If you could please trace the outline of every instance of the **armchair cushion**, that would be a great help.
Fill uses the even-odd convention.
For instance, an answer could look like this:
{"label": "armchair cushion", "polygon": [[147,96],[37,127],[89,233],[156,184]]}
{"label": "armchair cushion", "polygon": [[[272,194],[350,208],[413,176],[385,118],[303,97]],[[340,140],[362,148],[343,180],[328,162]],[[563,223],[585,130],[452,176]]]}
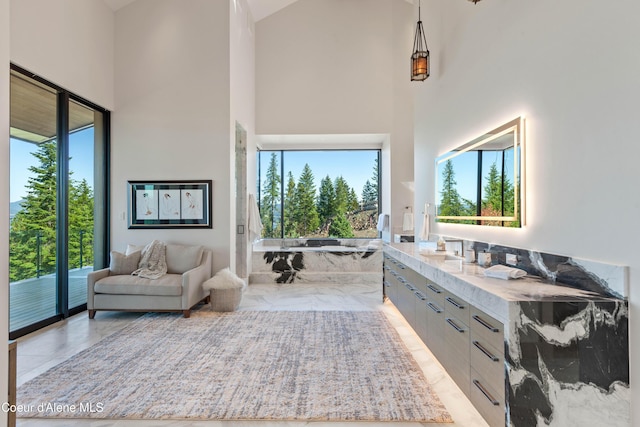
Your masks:
{"label": "armchair cushion", "polygon": [[194,246],[171,244],[167,244],[166,247],[167,272],[173,274],[182,274],[200,265],[203,251],[203,246]]}
{"label": "armchair cushion", "polygon": [[129,275],[138,268],[138,264],[140,260],[141,255],[141,251],[134,252],[127,255],[121,253],[116,251],[111,251],[110,256],[111,254],[109,270],[111,275]]}
{"label": "armchair cushion", "polygon": [[117,295],[121,294],[128,295],[170,296],[178,296],[182,295],[182,275],[174,274],[166,274],[158,279],[152,280],[130,275],[111,275],[100,280],[95,283],[94,287],[95,293]]}

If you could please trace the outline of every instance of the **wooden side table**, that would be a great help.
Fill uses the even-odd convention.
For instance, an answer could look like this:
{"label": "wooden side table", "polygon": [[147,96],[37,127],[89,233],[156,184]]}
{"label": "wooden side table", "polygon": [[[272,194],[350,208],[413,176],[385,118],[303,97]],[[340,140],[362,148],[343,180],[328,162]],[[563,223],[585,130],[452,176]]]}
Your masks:
{"label": "wooden side table", "polygon": [[[17,341],[9,341],[8,348],[8,365],[9,369],[8,374],[8,402],[11,406],[16,404],[16,388],[17,366]],[[16,427],[16,412],[10,410],[7,415],[7,427]]]}

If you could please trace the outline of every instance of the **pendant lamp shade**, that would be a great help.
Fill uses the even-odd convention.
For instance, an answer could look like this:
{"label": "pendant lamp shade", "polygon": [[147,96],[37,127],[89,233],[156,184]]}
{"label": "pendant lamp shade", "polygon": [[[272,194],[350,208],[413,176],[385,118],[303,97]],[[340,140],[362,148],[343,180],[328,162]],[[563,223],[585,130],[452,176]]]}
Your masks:
{"label": "pendant lamp shade", "polygon": [[420,4],[419,6],[419,19],[417,23],[415,35],[414,37],[413,52],[411,56],[411,81],[424,81],[430,76],[430,58],[423,27],[422,22],[420,19]]}

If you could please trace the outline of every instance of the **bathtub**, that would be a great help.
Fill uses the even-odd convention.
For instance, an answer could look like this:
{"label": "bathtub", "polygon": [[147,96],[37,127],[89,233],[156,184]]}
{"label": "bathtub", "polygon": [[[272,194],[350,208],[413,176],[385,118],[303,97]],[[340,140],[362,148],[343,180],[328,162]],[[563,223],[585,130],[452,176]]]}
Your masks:
{"label": "bathtub", "polygon": [[249,278],[249,283],[307,283],[320,284],[324,283],[363,284],[382,285],[382,242],[376,239],[264,239],[254,243],[252,253],[252,271]]}

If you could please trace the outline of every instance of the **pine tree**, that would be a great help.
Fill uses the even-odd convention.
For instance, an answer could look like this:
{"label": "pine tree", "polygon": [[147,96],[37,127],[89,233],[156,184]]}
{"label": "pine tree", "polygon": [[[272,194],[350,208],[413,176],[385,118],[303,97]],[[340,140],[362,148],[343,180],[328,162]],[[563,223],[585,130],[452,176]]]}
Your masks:
{"label": "pine tree", "polygon": [[335,214],[336,200],[333,184],[330,177],[328,175],[321,180],[319,196],[318,197],[317,209],[321,226],[326,226]]}
{"label": "pine tree", "polygon": [[266,180],[264,183],[264,190],[261,205],[261,209],[262,221],[264,226],[263,231],[263,237],[272,238],[280,236],[280,224],[277,213],[280,200],[280,191],[281,179],[278,173],[278,163],[276,153],[272,153],[266,175]]}
{"label": "pine tree", "polygon": [[295,190],[296,206],[294,217],[296,224],[296,229],[300,237],[304,237],[311,233],[315,232],[318,228],[320,223],[316,206],[316,192],[313,174],[308,164],[305,165]]}
{"label": "pine tree", "polygon": [[375,200],[377,203],[379,191],[379,154],[375,159],[374,161],[373,176],[370,183],[372,193],[375,194]]}
{"label": "pine tree", "polygon": [[491,166],[488,174],[486,178],[486,183],[484,189],[484,197],[482,201],[482,210],[481,212],[482,216],[502,216],[502,180],[498,172],[496,162],[494,162]]}
{"label": "pine tree", "polygon": [[349,192],[347,205],[348,211],[352,213],[358,211],[360,206],[359,205],[358,198],[354,188],[351,188]]}
{"label": "pine tree", "polygon": [[371,184],[370,180],[367,180],[363,186],[362,197],[363,210],[370,210],[375,208],[377,204],[378,199],[378,195],[375,189],[374,185]]}
{"label": "pine tree", "polygon": [[340,213],[344,213],[348,212],[349,204],[349,199],[350,189],[345,179],[340,175],[335,181],[334,185],[336,197],[336,208],[335,210],[336,214]]}
{"label": "pine tree", "polygon": [[441,198],[438,215],[445,216],[457,216],[464,215],[465,211],[461,198],[456,188],[457,183],[455,180],[455,173],[451,159],[446,161],[442,176],[443,185],[441,194]]}
{"label": "pine tree", "polygon": [[93,192],[85,178],[81,182],[73,181],[70,182],[69,207],[69,245],[68,262],[69,268],[79,268],[93,265],[94,257],[93,247],[94,215],[94,203]]}
{"label": "pine tree", "polygon": [[10,281],[15,281],[55,272],[56,262],[56,163],[57,152],[55,140],[41,144],[33,154],[39,162],[39,165],[29,167],[31,174],[26,185],[27,194],[22,204],[22,209],[16,214],[11,223],[10,240]]}
{"label": "pine tree", "polygon": [[296,183],[290,170],[288,176],[288,181],[285,195],[284,204],[284,237],[288,238],[299,237],[296,233],[296,223],[295,214],[297,209],[296,196]]}
{"label": "pine tree", "polygon": [[353,229],[350,223],[347,218],[345,213],[338,213],[332,221],[328,231],[329,237],[338,238],[350,238],[354,237]]}

